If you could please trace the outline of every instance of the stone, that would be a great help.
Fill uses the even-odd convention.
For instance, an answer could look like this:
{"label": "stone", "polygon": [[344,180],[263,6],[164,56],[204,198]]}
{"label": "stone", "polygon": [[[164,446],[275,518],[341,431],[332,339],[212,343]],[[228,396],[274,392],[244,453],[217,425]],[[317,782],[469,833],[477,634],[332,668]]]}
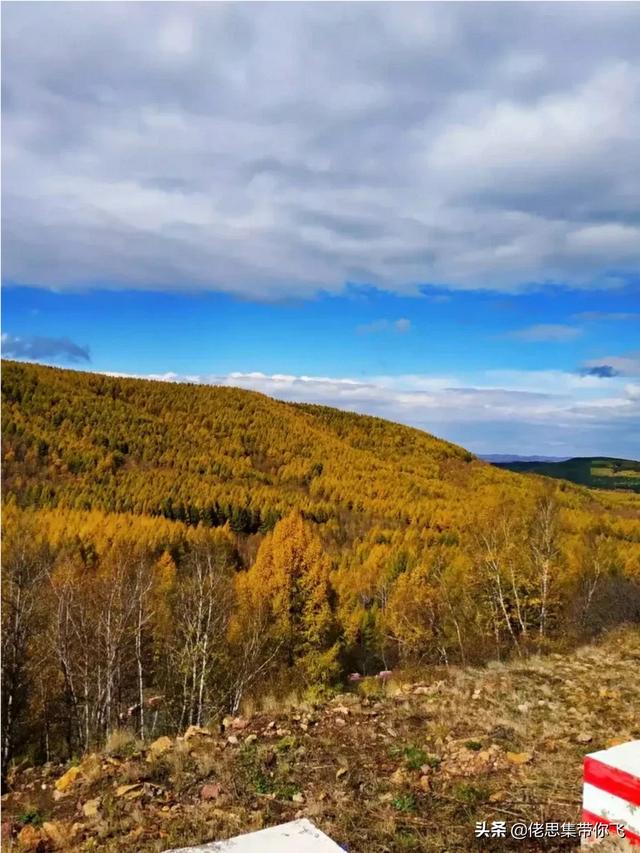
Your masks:
{"label": "stone", "polygon": [[45,839],[44,832],[40,829],[28,823],[20,832],[17,839],[18,844],[20,851],[32,851],[34,853],[42,846]]}
{"label": "stone", "polygon": [[74,783],[81,774],[80,766],[73,766],[55,782],[55,786],[56,790],[62,793],[66,792]]}
{"label": "stone", "polygon": [[64,849],[67,847],[69,840],[69,834],[68,827],[57,821],[53,821],[49,822],[44,822],[41,829],[49,841],[53,844],[55,849]]}
{"label": "stone", "polygon": [[478,751],[469,749],[465,746],[459,747],[450,746],[445,757],[442,762],[441,769],[446,775],[453,777],[457,776],[472,777],[495,772],[505,769],[508,765],[503,752],[498,745],[492,744],[486,749]]}
{"label": "stone", "polygon": [[227,743],[230,745],[234,746],[238,744],[239,742],[239,738],[235,735],[230,735],[227,739]]}
{"label": "stone", "polygon": [[187,729],[183,736],[184,740],[187,741],[195,737],[205,737],[209,738],[213,736],[211,732],[199,726],[191,725]]}
{"label": "stone", "polygon": [[200,794],[200,798],[203,800],[214,800],[218,799],[221,793],[221,787],[219,783],[209,783],[204,785],[201,789]]}
{"label": "stone", "polygon": [[292,797],[292,802],[301,804],[305,802],[305,798],[303,794],[300,792],[296,792]]}
{"label": "stone", "polygon": [[124,784],[117,787],[115,794],[118,797],[123,797],[127,799],[135,799],[143,795],[144,791],[144,787],[142,783],[134,783],[130,784]]}
{"label": "stone", "polygon": [[173,746],[173,741],[168,736],[162,736],[149,745],[147,760],[150,761],[157,759],[161,755],[170,750]]}
{"label": "stone", "polygon": [[83,760],[79,766],[82,774],[87,780],[91,781],[100,777],[102,770],[102,762],[99,756],[94,753],[92,753]]}
{"label": "stone", "polygon": [[392,784],[398,786],[402,786],[408,783],[410,778],[408,772],[403,768],[398,768],[392,775],[390,780]]}
{"label": "stone", "polygon": [[506,752],[506,758],[509,763],[516,765],[523,765],[529,763],[532,759],[532,754],[527,752],[518,753],[514,752]]}
{"label": "stone", "polygon": [[99,797],[89,800],[82,805],[82,810],[85,817],[89,818],[93,818],[98,816],[100,801]]}
{"label": "stone", "polygon": [[580,732],[576,737],[576,742],[584,744],[591,742],[593,739],[593,734],[586,732]]}

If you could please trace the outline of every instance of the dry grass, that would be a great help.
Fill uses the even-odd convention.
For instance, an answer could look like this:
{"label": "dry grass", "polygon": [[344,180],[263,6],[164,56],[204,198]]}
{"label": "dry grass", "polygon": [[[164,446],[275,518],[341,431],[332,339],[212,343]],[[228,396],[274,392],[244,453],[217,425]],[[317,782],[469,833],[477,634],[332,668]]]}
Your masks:
{"label": "dry grass", "polygon": [[[293,705],[255,714],[242,726],[220,735],[175,741],[173,749],[151,764],[141,755],[104,768],[103,777],[69,796],[75,801],[102,796],[109,807],[97,823],[84,822],[68,848],[73,850],[152,851],[220,838],[305,815],[353,853],[394,853],[398,851],[511,850],[509,840],[481,844],[474,837],[475,820],[577,821],[580,813],[582,759],[584,754],[609,745],[614,737],[628,740],[640,737],[640,683],[640,630],[627,630],[568,656],[553,655],[486,667],[422,673],[420,684],[398,681],[371,695],[343,694],[319,707]],[[57,778],[64,768],[24,772],[15,782],[17,791],[5,801],[5,816],[14,817],[29,795],[27,785],[38,785],[46,773]],[[113,796],[114,786],[135,778],[143,793],[132,801]],[[574,841],[544,845],[536,841],[513,843],[518,851],[569,849]],[[67,798],[50,806],[50,818],[69,821]],[[200,795],[203,783],[219,785],[219,795],[207,800]],[[507,753],[525,754],[524,763],[513,763]]]}

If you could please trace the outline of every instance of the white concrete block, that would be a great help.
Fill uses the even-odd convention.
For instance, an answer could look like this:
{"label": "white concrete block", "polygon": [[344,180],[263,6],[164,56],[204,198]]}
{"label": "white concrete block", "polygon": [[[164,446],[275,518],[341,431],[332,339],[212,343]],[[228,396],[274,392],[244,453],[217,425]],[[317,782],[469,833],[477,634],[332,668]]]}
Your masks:
{"label": "white concrete block", "polygon": [[344,853],[343,849],[308,820],[303,818],[273,827],[221,841],[208,843],[202,845],[171,849],[163,853]]}
{"label": "white concrete block", "polygon": [[617,834],[616,826],[622,828],[627,848],[640,848],[640,741],[637,740],[585,755],[583,773],[583,820],[591,825],[604,824],[610,827],[609,834],[611,838]]}

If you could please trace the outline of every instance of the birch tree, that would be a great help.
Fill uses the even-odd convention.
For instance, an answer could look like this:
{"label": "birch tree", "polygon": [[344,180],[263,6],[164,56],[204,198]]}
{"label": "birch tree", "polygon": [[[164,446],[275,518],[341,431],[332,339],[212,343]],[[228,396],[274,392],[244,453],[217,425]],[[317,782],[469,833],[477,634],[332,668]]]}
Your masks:
{"label": "birch tree", "polygon": [[43,593],[51,560],[47,547],[39,542],[35,528],[28,520],[14,529],[7,532],[3,550],[2,571],[2,642],[1,646],[2,716],[2,763],[1,774],[3,786],[15,748],[17,732],[28,704],[31,680],[29,647],[32,639],[41,626]]}

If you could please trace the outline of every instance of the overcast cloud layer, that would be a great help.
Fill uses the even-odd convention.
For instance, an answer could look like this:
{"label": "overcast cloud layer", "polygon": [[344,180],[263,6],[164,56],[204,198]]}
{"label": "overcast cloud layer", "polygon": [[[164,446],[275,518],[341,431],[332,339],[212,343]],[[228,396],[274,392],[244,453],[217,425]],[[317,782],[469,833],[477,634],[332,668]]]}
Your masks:
{"label": "overcast cloud layer", "polygon": [[420,283],[515,291],[557,280],[579,287],[617,285],[640,267],[640,63],[640,5],[632,3],[500,4],[117,4],[12,3],[3,8],[4,277],[7,281],[62,288],[93,286],[220,290],[267,299],[342,288],[347,281],[375,284],[409,293]]}

